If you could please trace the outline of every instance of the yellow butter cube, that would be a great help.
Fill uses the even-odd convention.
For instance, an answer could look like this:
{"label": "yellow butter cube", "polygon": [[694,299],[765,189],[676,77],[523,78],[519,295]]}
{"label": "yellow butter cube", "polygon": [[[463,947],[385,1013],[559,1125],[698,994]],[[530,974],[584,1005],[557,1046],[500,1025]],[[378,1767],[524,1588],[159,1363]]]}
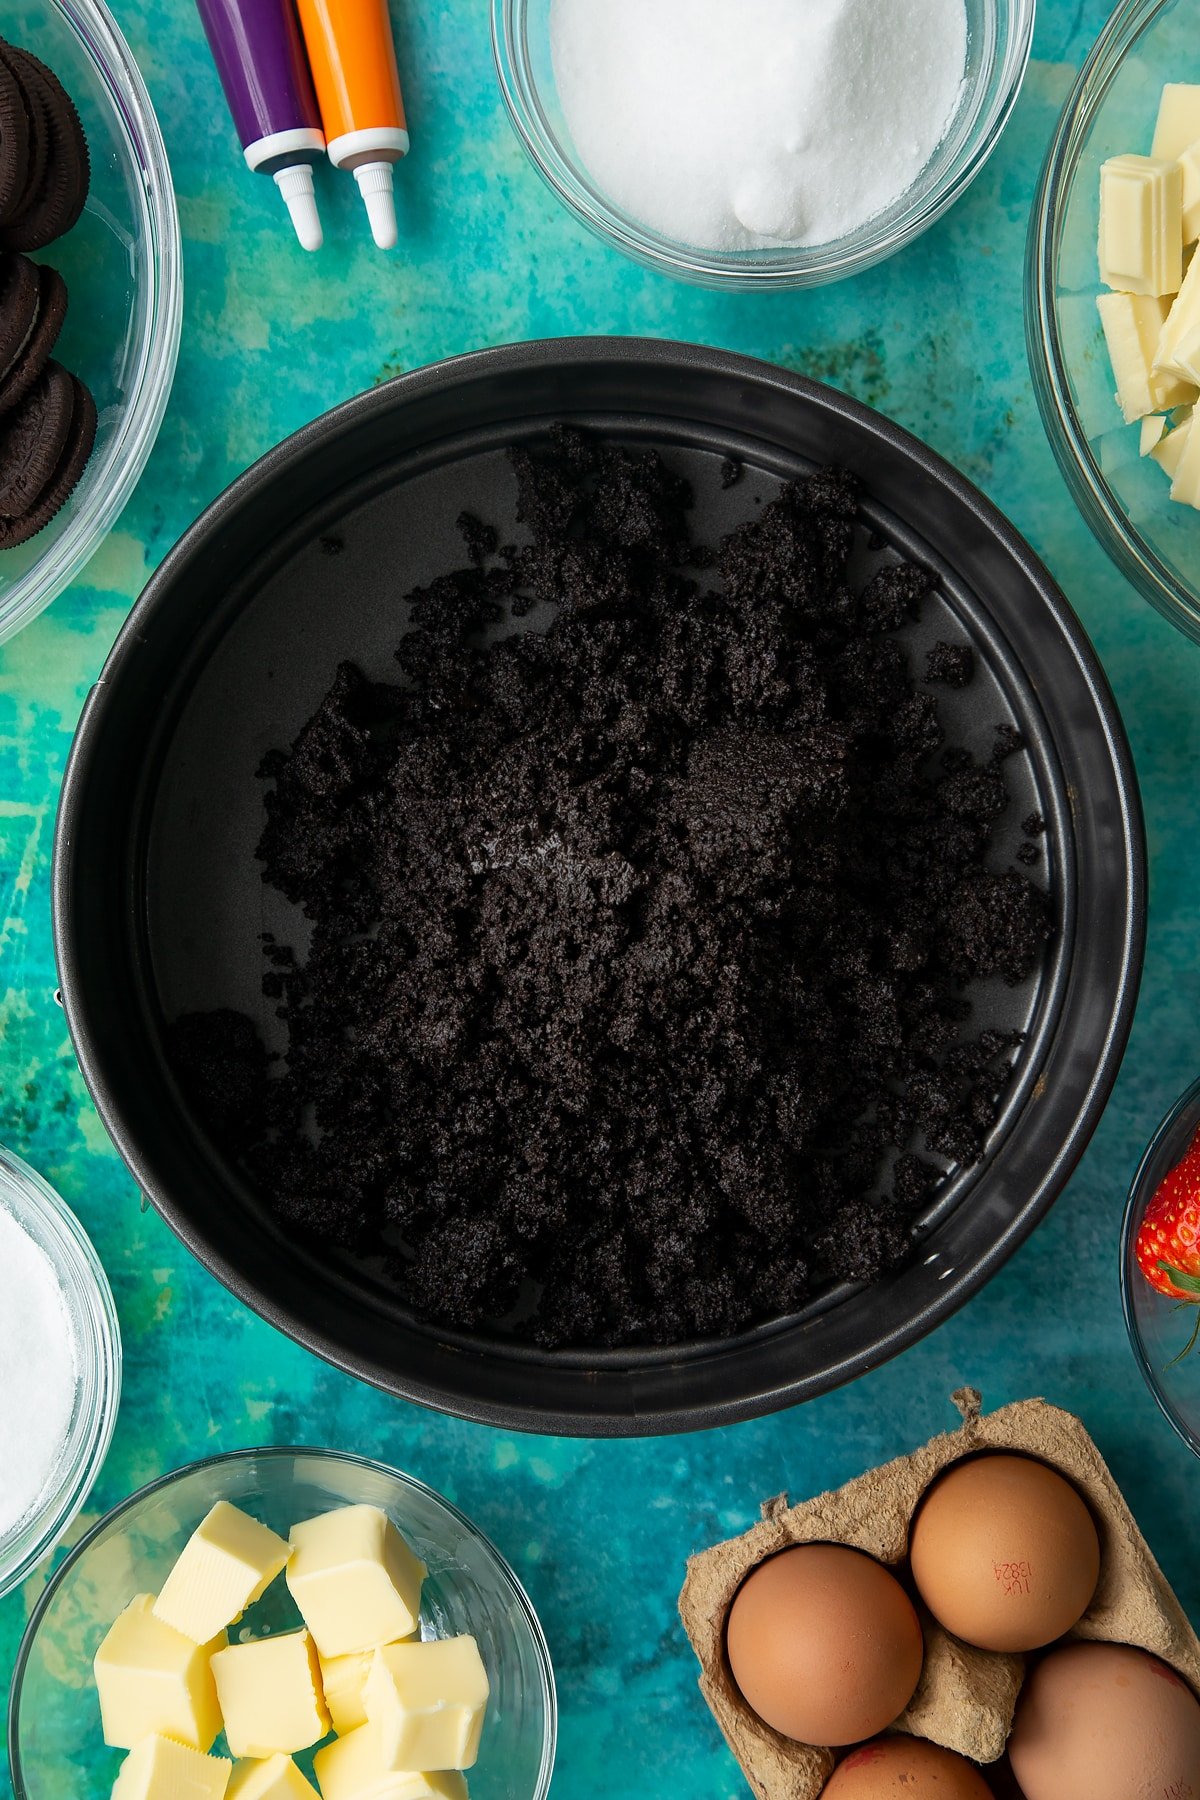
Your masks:
{"label": "yellow butter cube", "polygon": [[320,1800],[320,1796],[289,1756],[278,1754],[265,1760],[240,1763],[235,1769],[226,1800]]}
{"label": "yellow butter cube", "polygon": [[241,1616],[242,1612],[260,1596],[288,1562],[289,1547],[280,1536],[223,1500],[215,1505],[193,1533],[163,1585],[155,1605],[155,1615],[198,1643],[206,1642]]}
{"label": "yellow butter cube", "polygon": [[236,1757],[266,1758],[278,1753],[289,1754],[309,1747],[327,1735],[331,1720],[323,1698],[315,1646],[308,1632],[303,1630],[230,1646],[216,1653],[211,1663],[229,1747]]}
{"label": "yellow butter cube", "polygon": [[152,1594],[136,1595],[110,1628],[95,1655],[93,1667],[98,1691],[105,1744],[130,1750],[142,1740],[161,1733],[199,1752],[208,1752],[221,1729],[221,1720],[210,1659],[226,1642],[223,1632],[207,1645],[199,1646],[154,1616]]}
{"label": "yellow butter cube", "polygon": [[1102,164],[1099,245],[1100,276],[1103,283],[1114,290],[1143,295],[1161,296],[1178,292],[1182,279],[1182,174],[1176,162],[1123,154]]}
{"label": "yellow butter cube", "polygon": [[375,1650],[370,1649],[331,1658],[319,1657],[323,1691],[335,1731],[340,1735],[344,1735],[365,1723],[367,1717],[363,1695],[363,1689],[374,1659]]}
{"label": "yellow butter cube", "polygon": [[111,1800],[225,1800],[232,1766],[230,1759],[208,1756],[162,1735],[152,1735],[141,1740],[124,1760],[111,1791]]}
{"label": "yellow butter cube", "polygon": [[426,1773],[385,1769],[382,1764],[378,1734],[368,1723],[319,1751],[314,1759],[314,1768],[324,1800],[468,1800],[467,1785],[462,1775],[454,1771]]}
{"label": "yellow butter cube", "polygon": [[406,1637],[418,1627],[421,1587],[427,1571],[383,1511],[369,1505],[356,1505],[338,1509],[294,1526],[290,1538],[292,1555],[287,1566],[287,1584],[322,1657],[333,1658],[380,1647]]}
{"label": "yellow butter cube", "polygon": [[1166,431],[1166,419],[1159,415],[1150,415],[1140,420],[1139,455],[1143,457],[1148,456],[1162,440]]}
{"label": "yellow butter cube", "polygon": [[476,1761],[490,1686],[475,1638],[466,1636],[391,1646],[377,1652],[363,1693],[369,1722],[379,1731],[382,1761],[388,1769],[454,1770],[471,1768]]}

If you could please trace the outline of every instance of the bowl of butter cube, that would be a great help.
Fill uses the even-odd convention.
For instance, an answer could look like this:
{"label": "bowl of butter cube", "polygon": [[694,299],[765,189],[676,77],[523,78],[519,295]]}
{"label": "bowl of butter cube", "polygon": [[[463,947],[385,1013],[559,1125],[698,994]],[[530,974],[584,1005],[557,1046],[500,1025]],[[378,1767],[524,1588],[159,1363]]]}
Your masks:
{"label": "bowl of butter cube", "polygon": [[456,1508],[417,1480],[382,1465],[341,1453],[302,1447],[236,1452],[188,1466],[148,1486],[106,1515],[58,1566],[34,1611],[21,1646],[10,1695],[9,1758],[14,1800],[336,1800],[545,1800],[555,1759],[556,1703],[550,1656],[532,1604],[502,1555]]}
{"label": "bowl of butter cube", "polygon": [[1099,539],[1135,587],[1188,636],[1200,642],[1200,429],[1192,429],[1200,388],[1200,25],[1198,0],[1125,0],[1113,10],[1066,103],[1047,157],[1031,221],[1026,278],[1026,331],[1033,384],[1050,442],[1073,496]]}

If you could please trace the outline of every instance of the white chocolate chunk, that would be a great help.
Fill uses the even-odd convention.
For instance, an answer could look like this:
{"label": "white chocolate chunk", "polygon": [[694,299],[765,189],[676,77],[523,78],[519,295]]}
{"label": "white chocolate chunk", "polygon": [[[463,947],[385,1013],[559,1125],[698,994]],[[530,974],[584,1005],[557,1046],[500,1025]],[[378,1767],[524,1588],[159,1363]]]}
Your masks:
{"label": "white chocolate chunk", "polygon": [[1101,168],[1099,259],[1101,280],[1108,288],[1133,294],[1160,296],[1178,292],[1182,281],[1182,175],[1177,163],[1124,154],[1110,159]]}
{"label": "white chocolate chunk", "polygon": [[232,1766],[230,1759],[207,1756],[164,1736],[154,1735],[142,1739],[123,1761],[111,1791],[111,1800],[225,1800]]}
{"label": "white chocolate chunk", "polygon": [[1193,256],[1186,271],[1180,290],[1169,306],[1154,359],[1155,370],[1170,372],[1175,345],[1190,325],[1200,317],[1200,256]]}
{"label": "white chocolate chunk", "polygon": [[213,1656],[212,1667],[228,1745],[235,1756],[265,1759],[277,1753],[289,1754],[310,1747],[326,1735],[331,1724],[322,1694],[316,1649],[308,1632],[301,1630],[228,1647]]}
{"label": "white chocolate chunk", "polygon": [[317,1752],[314,1761],[314,1769],[324,1800],[468,1800],[467,1784],[460,1773],[453,1771],[427,1773],[387,1770],[382,1765],[378,1733],[368,1723]]}
{"label": "white chocolate chunk", "polygon": [[363,1691],[376,1652],[372,1649],[332,1658],[319,1657],[323,1690],[335,1731],[340,1735],[344,1735],[365,1723],[367,1719]]}
{"label": "white chocolate chunk", "polygon": [[1163,438],[1166,430],[1166,419],[1160,415],[1150,415],[1140,420],[1139,455],[1144,457],[1150,454]]}
{"label": "white chocolate chunk", "polygon": [[1097,295],[1097,304],[1117,388],[1117,398],[1127,424],[1152,412],[1164,411],[1193,399],[1194,390],[1176,370],[1158,370],[1153,366],[1168,316],[1167,301],[1159,297],[1114,293]]}
{"label": "white chocolate chunk", "polygon": [[202,1647],[154,1617],[152,1594],[136,1595],[114,1622],[96,1652],[93,1665],[100,1704],[104,1742],[112,1747],[132,1749],[148,1736],[167,1736],[200,1753],[209,1751],[222,1726],[211,1664],[212,1656],[226,1644],[224,1632]]}
{"label": "white chocolate chunk", "polygon": [[1200,237],[1200,141],[1190,145],[1181,152],[1178,161],[1181,173],[1182,201],[1181,219],[1183,239],[1185,246],[1192,244]]}
{"label": "white chocolate chunk", "polygon": [[371,1506],[358,1505],[338,1509],[294,1526],[291,1533],[292,1556],[287,1568],[287,1584],[322,1657],[332,1658],[381,1647],[411,1634],[418,1627],[421,1589],[427,1570],[382,1510]]}
{"label": "white chocolate chunk", "polygon": [[476,1762],[490,1688],[475,1637],[465,1636],[390,1646],[377,1652],[364,1691],[368,1720],[378,1731],[383,1765],[390,1769],[468,1769]]}
{"label": "white chocolate chunk", "polygon": [[320,1800],[320,1796],[289,1756],[278,1754],[265,1760],[240,1763],[235,1769],[226,1800]]}
{"label": "white chocolate chunk", "polygon": [[1163,87],[1151,150],[1153,158],[1171,161],[1177,161],[1185,149],[1200,138],[1200,85],[1183,83],[1168,83]]}
{"label": "white chocolate chunk", "polygon": [[237,1619],[258,1598],[286,1564],[290,1549],[281,1537],[223,1500],[215,1505],[193,1533],[166,1580],[155,1604],[155,1615],[198,1643],[206,1642]]}
{"label": "white chocolate chunk", "polygon": [[1200,385],[1200,319],[1187,327],[1175,343],[1172,355],[1172,371],[1195,386]]}
{"label": "white chocolate chunk", "polygon": [[1182,447],[1182,452],[1176,463],[1170,489],[1170,496],[1173,501],[1200,509],[1200,433],[1191,421]]}
{"label": "white chocolate chunk", "polygon": [[1174,480],[1191,432],[1192,418],[1189,411],[1176,425],[1150,452],[1152,459]]}

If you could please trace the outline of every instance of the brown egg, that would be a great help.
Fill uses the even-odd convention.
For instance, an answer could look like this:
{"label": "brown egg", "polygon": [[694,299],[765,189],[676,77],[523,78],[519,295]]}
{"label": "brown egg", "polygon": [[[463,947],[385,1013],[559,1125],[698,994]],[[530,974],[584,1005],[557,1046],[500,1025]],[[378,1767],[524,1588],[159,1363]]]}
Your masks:
{"label": "brown egg", "polygon": [[1008,1749],[1012,1767],[1026,1800],[1200,1800],[1200,1703],[1174,1670],[1143,1651],[1109,1644],[1076,1643],[1051,1652],[1034,1670],[1023,1691]]}
{"label": "brown egg", "polygon": [[959,1755],[926,1741],[904,1735],[878,1740],[852,1752],[837,1769],[823,1791],[822,1800],[914,1800],[993,1800],[992,1791],[979,1772]]}
{"label": "brown egg", "polygon": [[932,1614],[948,1630],[968,1643],[992,1651],[1023,1652],[1044,1646],[1068,1632],[1087,1609],[1099,1579],[1100,1549],[1096,1527],[1084,1501],[1068,1481],[1037,1459],[1005,1454],[979,1457],[955,1464],[931,1487],[917,1515],[910,1543],[911,1570],[919,1593]]}
{"label": "brown egg", "polygon": [[923,1640],[915,1609],[897,1580],[872,1557],[841,1545],[806,1545],[779,1553],[753,1571],[736,1594],[727,1619],[726,1644],[732,1674],[747,1703],[766,1723],[785,1736],[818,1746],[844,1746],[878,1734],[905,1708],[917,1685],[923,1660]]}

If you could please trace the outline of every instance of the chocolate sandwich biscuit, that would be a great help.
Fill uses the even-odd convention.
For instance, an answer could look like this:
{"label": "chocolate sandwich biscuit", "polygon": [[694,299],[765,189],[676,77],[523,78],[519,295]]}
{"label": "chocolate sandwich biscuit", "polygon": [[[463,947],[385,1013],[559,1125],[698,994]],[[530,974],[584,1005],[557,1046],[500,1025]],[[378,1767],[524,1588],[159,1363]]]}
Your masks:
{"label": "chocolate sandwich biscuit", "polygon": [[45,369],[65,318],[68,298],[66,284],[57,270],[43,265],[38,271],[37,298],[34,318],[23,344],[5,370],[0,360],[0,415],[9,411],[23,399]]}
{"label": "chocolate sandwich biscuit", "polygon": [[0,63],[0,218],[4,218],[22,199],[27,185],[30,147],[29,115],[21,87],[11,67],[6,63]]}
{"label": "chocolate sandwich biscuit", "polygon": [[32,507],[52,479],[67,446],[75,404],[74,378],[59,365],[51,361],[23,400],[0,423],[0,516],[11,520],[20,518]]}
{"label": "chocolate sandwich biscuit", "polygon": [[18,217],[44,187],[48,176],[54,136],[49,99],[40,80],[25,79],[20,64],[8,45],[0,39],[0,58],[14,76],[24,102],[29,130],[26,175],[22,190],[4,215],[5,223]]}
{"label": "chocolate sandwich biscuit", "polygon": [[71,376],[72,406],[67,438],[57,462],[47,482],[28,510],[18,518],[9,518],[0,513],[0,550],[13,547],[35,536],[57,515],[78,484],[93,449],[97,425],[97,413],[94,400],[89,390],[78,378]]}
{"label": "chocolate sandwich biscuit", "polygon": [[0,209],[0,247],[21,250],[41,249],[72,228],[82,211],[89,187],[90,165],[85,136],[75,106],[53,72],[29,51],[5,44],[0,61],[28,97],[27,107],[39,106],[48,132],[48,147],[40,183],[30,183],[13,210]]}
{"label": "chocolate sandwich biscuit", "polygon": [[38,267],[21,254],[0,256],[0,376],[6,376],[21,356],[30,340],[38,319],[40,295],[40,273]]}

